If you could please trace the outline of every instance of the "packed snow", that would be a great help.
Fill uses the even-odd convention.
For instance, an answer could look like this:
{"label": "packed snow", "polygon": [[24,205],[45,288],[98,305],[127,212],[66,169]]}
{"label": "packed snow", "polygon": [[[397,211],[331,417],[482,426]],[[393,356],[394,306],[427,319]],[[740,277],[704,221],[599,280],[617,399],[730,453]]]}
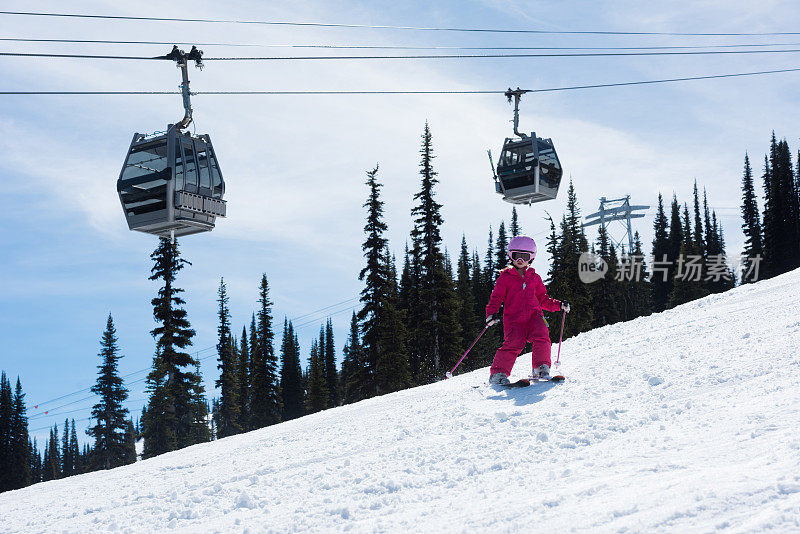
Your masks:
{"label": "packed snow", "polygon": [[[730,532],[800,531],[800,270],[776,278],[714,295],[659,314],[594,330],[564,342],[562,353],[564,384],[540,383],[519,390],[487,386],[488,369],[338,408],[253,432],[181,450],[129,466],[41,484],[0,495],[0,532],[173,532],[512,532],[547,531]],[[512,380],[529,374],[530,355],[518,358]]]}

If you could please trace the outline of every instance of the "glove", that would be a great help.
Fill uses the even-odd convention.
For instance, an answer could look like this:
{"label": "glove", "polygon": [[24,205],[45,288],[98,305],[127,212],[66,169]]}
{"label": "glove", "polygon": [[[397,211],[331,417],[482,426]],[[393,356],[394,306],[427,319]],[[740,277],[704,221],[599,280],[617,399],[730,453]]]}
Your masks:
{"label": "glove", "polygon": [[486,325],[488,326],[492,326],[498,322],[499,322],[499,320],[496,316],[496,314],[491,314],[486,317]]}
{"label": "glove", "polygon": [[563,301],[561,303],[561,310],[567,312],[565,313],[569,313],[571,309],[569,302]]}

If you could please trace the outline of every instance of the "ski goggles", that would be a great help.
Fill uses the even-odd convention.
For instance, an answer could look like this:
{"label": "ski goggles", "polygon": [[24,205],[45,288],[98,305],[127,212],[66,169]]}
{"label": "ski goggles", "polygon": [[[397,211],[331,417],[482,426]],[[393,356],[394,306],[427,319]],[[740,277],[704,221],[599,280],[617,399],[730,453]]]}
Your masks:
{"label": "ski goggles", "polygon": [[529,263],[533,260],[534,254],[529,252],[521,251],[511,251],[510,255],[512,260],[513,261],[522,260]]}

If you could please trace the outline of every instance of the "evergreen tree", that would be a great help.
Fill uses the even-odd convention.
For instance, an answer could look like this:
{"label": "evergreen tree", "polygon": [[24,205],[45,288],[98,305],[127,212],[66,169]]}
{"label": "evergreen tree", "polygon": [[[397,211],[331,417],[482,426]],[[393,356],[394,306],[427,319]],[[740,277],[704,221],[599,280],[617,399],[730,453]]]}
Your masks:
{"label": "evergreen tree", "polygon": [[273,303],[269,298],[269,287],[266,275],[264,272],[259,288],[259,309],[257,315],[257,328],[258,350],[256,354],[251,354],[253,372],[251,376],[251,425],[254,429],[279,423],[282,409],[277,372],[278,363],[273,344],[274,333],[272,327],[272,307]]}
{"label": "evergreen tree", "polygon": [[699,200],[697,182],[695,179],[693,193],[694,223],[693,240],[692,245],[696,254],[700,255],[701,257],[705,258],[707,254],[706,245],[703,235],[703,229],[702,225]]}
{"label": "evergreen tree", "polygon": [[306,402],[308,413],[314,413],[323,410],[327,407],[328,393],[325,386],[324,373],[324,367],[319,352],[319,341],[315,339],[312,343],[308,372],[308,394]]}
{"label": "evergreen tree", "polygon": [[653,276],[651,282],[653,311],[658,312],[664,311],[668,305],[672,282],[669,276],[669,270],[664,262],[669,261],[669,243],[668,222],[665,214],[662,195],[659,192],[658,199],[658,208],[654,223],[654,236],[652,248],[652,253],[654,261],[662,264],[659,270],[654,269]]}
{"label": "evergreen tree", "polygon": [[252,422],[253,418],[252,410],[253,390],[253,378],[256,372],[255,370],[256,364],[262,359],[259,355],[260,351],[260,344],[258,338],[258,333],[256,323],[255,313],[251,316],[250,331],[250,342],[248,372],[248,379],[247,377],[248,389],[247,403],[248,409],[248,419],[244,427],[249,430],[253,430]]}
{"label": "evergreen tree", "polygon": [[10,424],[9,441],[7,445],[10,463],[10,470],[7,474],[8,487],[3,489],[18,489],[29,485],[31,479],[28,422],[24,400],[25,395],[22,391],[21,382],[18,376],[13,397]]}
{"label": "evergreen tree", "polygon": [[12,483],[13,462],[12,449],[12,422],[14,415],[14,406],[11,387],[4,371],[0,375],[0,492],[6,491],[11,489]]}
{"label": "evergreen tree", "polygon": [[[457,269],[456,291],[459,302],[459,312],[458,319],[463,335],[465,342],[471,342],[476,336],[479,330],[479,324],[478,322],[480,315],[476,314],[475,299],[472,282],[470,278],[471,271],[473,270],[465,236],[462,235],[461,247]],[[474,358],[469,361],[466,361],[462,364],[466,370],[473,370],[478,368],[479,358]]]}
{"label": "evergreen tree", "polygon": [[[560,235],[558,239],[558,249],[552,260],[554,264],[548,287],[548,294],[557,299],[569,302],[572,309],[569,320],[565,323],[564,337],[567,338],[590,329],[593,322],[592,288],[581,281],[579,275],[579,262],[581,254],[589,250],[587,238],[581,225],[580,211],[574,185],[571,181],[568,192],[567,212],[560,223]],[[550,333],[553,340],[557,340],[561,329],[552,328]],[[555,317],[550,312],[545,312],[548,316]]]}
{"label": "evergreen tree", "polygon": [[72,467],[72,475],[81,474],[81,453],[75,426],[75,421],[73,417],[70,424],[70,440],[68,446],[70,452]]}
{"label": "evergreen tree", "polygon": [[[760,262],[764,254],[762,243],[762,233],[757,198],[755,193],[753,177],[748,155],[746,153],[745,158],[742,185],[742,205],[741,209],[743,221],[742,228],[745,238],[742,279],[743,284],[754,281],[756,262]],[[753,268],[753,272],[748,276],[744,275]],[[759,264],[759,275],[761,269]]]}
{"label": "evergreen tree", "polygon": [[333,327],[331,319],[329,318],[326,325],[324,356],[324,364],[326,385],[329,392],[329,399],[328,406],[335,407],[341,404],[339,388],[339,378],[336,366],[335,347]]}
{"label": "evergreen tree", "polygon": [[678,259],[681,253],[681,248],[684,242],[684,228],[680,216],[679,204],[675,195],[673,193],[673,198],[671,206],[671,211],[669,232],[667,242],[667,258],[669,262],[669,273],[668,277],[669,285],[669,290],[668,294],[671,294],[674,287],[675,280],[678,264]]}
{"label": "evergreen tree", "polygon": [[608,236],[605,226],[601,224],[598,229],[597,254],[608,264],[608,274],[596,282],[592,286],[594,320],[591,326],[599,327],[618,322],[620,318],[620,310],[623,302],[620,284],[611,273],[615,273],[617,269],[617,258],[615,249]]}
{"label": "evergreen tree", "polygon": [[[42,467],[41,482],[49,481],[54,479],[49,456],[50,447],[50,443],[49,438],[45,443],[43,454]],[[52,437],[52,429],[49,436]]]}
{"label": "evergreen tree", "polygon": [[383,259],[388,265],[388,277],[380,313],[380,321],[378,343],[379,347],[375,379],[378,394],[384,394],[407,388],[411,385],[411,376],[409,370],[409,362],[405,344],[407,336],[404,320],[404,314],[399,308],[399,293],[396,278],[396,270],[393,258],[389,258],[388,248]]}
{"label": "evergreen tree", "polygon": [[764,270],[768,276],[774,276],[788,271],[800,265],[800,226],[796,182],[788,145],[785,140],[778,142],[773,131],[770,147],[769,161],[765,157],[764,187],[765,195],[763,225],[764,238],[763,243],[765,259]]}
{"label": "evergreen tree", "polygon": [[247,427],[247,423],[249,420],[249,410],[248,406],[249,392],[248,381],[249,383],[250,350],[250,346],[248,342],[247,331],[246,327],[243,327],[239,351],[239,359],[236,367],[237,371],[237,384],[238,388],[237,397],[239,403],[240,425],[244,431]]}
{"label": "evergreen tree", "polygon": [[499,226],[497,238],[495,246],[496,252],[496,259],[495,263],[497,270],[501,269],[509,263],[507,248],[509,241],[506,235],[505,225],[504,221],[501,221]]}
{"label": "evergreen tree", "polygon": [[[102,362],[98,367],[98,376],[96,384],[90,390],[101,398],[92,408],[92,417],[97,422],[87,430],[87,434],[95,439],[95,469],[110,469],[124,464],[124,455],[125,451],[124,436],[128,411],[123,405],[128,397],[128,391],[123,385],[123,381],[118,372],[118,362],[120,358],[117,338],[112,316],[109,313],[105,330],[100,341],[101,349],[99,356]],[[74,461],[67,454],[68,445],[66,439],[66,422],[65,422],[64,463],[64,475],[68,476],[67,464]]]}
{"label": "evergreen tree", "polygon": [[364,352],[360,340],[360,330],[357,316],[354,311],[351,318],[351,325],[348,339],[343,349],[342,376],[343,399],[344,403],[351,403],[368,398],[370,395],[365,386],[367,382],[364,377],[366,370],[366,366],[364,363]]}
{"label": "evergreen tree", "polygon": [[69,420],[65,418],[64,426],[64,430],[61,444],[62,456],[61,471],[64,478],[74,475],[74,459],[70,445],[70,435]]}
{"label": "evergreen tree", "polygon": [[[400,279],[398,306],[405,318],[405,345],[407,350],[410,376],[412,384],[419,384],[421,375],[420,354],[420,348],[425,341],[417,337],[420,332],[420,326],[424,318],[424,311],[419,304],[420,298],[421,282],[419,277],[420,263],[417,249],[410,251],[406,243],[404,258],[404,265]],[[362,344],[358,343],[359,348],[363,349]],[[343,376],[343,388],[346,381]]]}
{"label": "evergreen tree", "polygon": [[57,424],[54,424],[53,429],[51,429],[48,444],[48,453],[47,480],[54,480],[62,478],[61,467],[61,453],[59,449],[59,436]]}
{"label": "evergreen tree", "polygon": [[432,163],[434,156],[430,129],[427,122],[422,136],[421,159],[420,163],[421,189],[413,198],[418,203],[410,210],[415,222],[411,234],[415,256],[419,258],[420,299],[415,304],[418,314],[422,319],[418,325],[415,337],[418,341],[417,349],[420,362],[420,378],[424,383],[431,382],[443,374],[446,367],[453,365],[457,361],[462,343],[461,333],[457,319],[458,305],[453,280],[447,277],[441,246],[440,228],[443,222],[440,210],[442,206],[435,199],[434,187],[438,181]]}
{"label": "evergreen tree", "polygon": [[641,241],[638,232],[634,232],[634,247],[631,254],[620,258],[620,262],[624,265],[623,271],[625,275],[621,282],[625,305],[622,316],[622,320],[628,320],[645,315],[649,315],[652,311],[652,289],[643,253]]}
{"label": "evergreen tree", "polygon": [[[136,433],[132,419],[128,419],[125,430],[124,447],[124,452],[122,460],[124,465],[135,463],[137,458],[136,445]],[[73,421],[73,435],[74,433],[74,419]],[[77,447],[77,442],[75,444]]]}
{"label": "evergreen tree", "polygon": [[[684,208],[682,228],[683,241],[679,250],[673,282],[673,288],[670,294],[669,303],[669,308],[706,296],[709,292],[704,286],[702,277],[705,270],[702,254],[698,251],[695,241],[697,233],[697,229],[693,232],[691,226],[687,204]],[[699,216],[699,202],[697,210]]]}
{"label": "evergreen tree", "polygon": [[[207,440],[208,432],[203,432],[198,424],[205,424],[204,401],[198,402],[203,390],[197,360],[184,350],[192,344],[195,333],[188,320],[186,310],[181,307],[185,302],[179,295],[184,291],[175,286],[176,275],[188,262],[180,257],[177,241],[173,242],[168,238],[161,238],[158,246],[151,256],[154,261],[150,280],[162,280],[164,285],[160,288],[157,297],[152,300],[154,319],[159,325],[150,332],[156,339],[156,350],[152,369],[147,378],[147,390],[150,396],[147,407],[147,419],[142,421],[145,441],[143,457],[147,458]],[[124,440],[124,419],[120,438]]]}
{"label": "evergreen tree", "polygon": [[292,323],[285,318],[281,351],[281,378],[280,387],[282,398],[282,420],[286,421],[303,416],[305,411],[304,402],[304,391],[302,381],[302,372],[300,364],[300,350],[297,344]]}
{"label": "evergreen tree", "polygon": [[365,369],[363,374],[366,381],[362,388],[370,395],[380,394],[406,387],[410,381],[407,356],[404,340],[405,334],[399,304],[399,297],[396,286],[393,263],[387,251],[388,242],[384,235],[387,227],[383,220],[383,202],[380,198],[381,185],[376,178],[378,166],[368,172],[366,184],[369,188],[369,194],[363,206],[367,209],[367,221],[364,228],[366,239],[362,246],[366,263],[358,278],[365,283],[360,299],[363,308],[356,314],[361,324],[362,341]]}
{"label": "evergreen tree", "polygon": [[218,290],[218,313],[219,323],[217,331],[218,335],[218,342],[217,347],[219,376],[214,385],[220,389],[219,410],[219,416],[216,420],[217,432],[217,437],[222,438],[237,434],[243,430],[240,424],[240,406],[238,396],[238,390],[236,360],[233,351],[233,343],[231,337],[229,299],[224,279],[221,278]]}
{"label": "evergreen tree", "polygon": [[42,472],[42,459],[38,447],[37,439],[35,437],[32,442],[29,440],[29,452],[30,462],[31,484],[35,484],[41,482]]}
{"label": "evergreen tree", "polygon": [[519,224],[517,211],[515,205],[512,208],[511,227],[510,225],[511,237],[515,237],[521,234],[522,232],[520,224]]}

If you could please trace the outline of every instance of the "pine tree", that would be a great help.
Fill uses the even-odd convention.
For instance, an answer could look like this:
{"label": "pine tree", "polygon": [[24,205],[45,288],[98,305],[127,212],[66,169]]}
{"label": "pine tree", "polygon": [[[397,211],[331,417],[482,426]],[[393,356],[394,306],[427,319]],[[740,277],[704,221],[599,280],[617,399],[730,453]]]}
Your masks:
{"label": "pine tree", "polygon": [[74,460],[70,446],[70,435],[69,420],[65,418],[64,426],[64,430],[61,444],[62,456],[61,471],[64,478],[74,475]]}
{"label": "pine tree", "polygon": [[515,205],[512,208],[511,227],[510,225],[511,236],[514,237],[521,235],[522,232],[520,224],[519,224],[517,211]]}
{"label": "pine tree", "polygon": [[453,280],[446,276],[444,257],[442,253],[440,229],[443,221],[440,211],[442,206],[435,199],[434,187],[438,181],[432,163],[434,157],[430,128],[426,122],[422,137],[421,158],[420,164],[421,190],[413,197],[417,204],[410,210],[415,222],[411,234],[415,257],[419,257],[420,299],[415,305],[417,309],[416,313],[422,318],[414,337],[421,342],[416,347],[419,352],[420,378],[425,383],[433,381],[444,374],[445,368],[454,364],[460,355],[459,350],[463,342],[457,318],[458,306]]}
{"label": "pine tree", "polygon": [[[742,278],[743,283],[749,283],[754,281],[756,262],[760,262],[764,254],[762,243],[762,233],[757,198],[755,193],[753,177],[748,155],[746,153],[745,157],[742,184],[742,228],[745,238],[744,256]],[[752,270],[749,276],[744,275]]]}
{"label": "pine tree", "polygon": [[281,378],[280,387],[282,398],[282,415],[281,420],[286,421],[300,417],[305,414],[304,399],[304,391],[302,381],[302,372],[300,364],[300,354],[299,347],[296,342],[292,323],[285,318],[281,351]]}
{"label": "pine tree", "polygon": [[405,345],[407,334],[404,322],[404,314],[399,308],[399,292],[396,280],[396,270],[394,259],[389,257],[388,248],[385,252],[384,261],[388,266],[388,277],[381,308],[378,344],[380,348],[377,359],[375,380],[378,394],[385,394],[407,388],[411,385],[411,379],[408,356]]}
{"label": "pine tree", "polygon": [[259,288],[259,309],[257,313],[257,330],[258,350],[256,354],[250,354],[253,361],[251,380],[251,427],[255,429],[275,424],[280,422],[281,402],[277,372],[278,365],[273,343],[274,335],[272,327],[272,307],[273,303],[269,298],[269,287],[266,275],[263,272]]}
{"label": "pine tree", "polygon": [[622,301],[621,288],[619,283],[611,273],[615,273],[617,269],[617,258],[615,249],[608,236],[605,226],[601,224],[598,229],[597,253],[608,265],[608,274],[590,286],[592,288],[594,320],[592,324],[594,328],[616,323],[620,320],[620,310]]}
{"label": "pine tree", "polygon": [[11,470],[8,474],[8,489],[18,489],[29,485],[31,480],[29,438],[28,431],[28,422],[24,400],[25,395],[22,391],[21,381],[18,376],[12,402],[12,413],[10,423],[10,441],[7,446],[10,457]]}
{"label": "pine tree", "polygon": [[54,424],[53,429],[51,429],[48,444],[48,453],[47,480],[54,480],[62,478],[61,467],[61,453],[59,449],[59,436],[57,424]]}
{"label": "pine tree", "polygon": [[[764,170],[762,175],[764,194],[763,231],[764,232],[763,241],[765,255],[764,266],[764,273],[768,278],[780,273],[779,259],[780,255],[780,237],[781,225],[783,218],[781,209],[781,196],[767,155],[764,157]],[[774,132],[773,131],[770,148],[770,153],[774,162],[776,154],[777,144]]]}
{"label": "pine tree", "polygon": [[342,375],[343,401],[347,404],[368,398],[370,392],[363,386],[368,382],[363,378],[367,368],[364,362],[364,351],[361,344],[360,337],[360,330],[357,316],[354,311],[352,315],[349,336],[343,350]]}
{"label": "pine tree", "polygon": [[[420,268],[420,262],[417,250],[409,251],[408,243],[405,245],[404,265],[400,279],[400,285],[398,295],[398,308],[404,314],[406,331],[404,340],[408,355],[409,371],[412,384],[419,384],[421,375],[421,347],[425,341],[418,337],[420,326],[424,318],[424,311],[419,304],[421,291],[421,281],[419,276]],[[348,380],[343,379],[343,388]],[[359,342],[358,347],[364,349]],[[361,385],[356,388],[360,391]],[[361,356],[364,357],[363,350]],[[365,373],[362,378],[366,378]]]}
{"label": "pine tree", "polygon": [[236,367],[237,371],[237,387],[238,385],[237,398],[239,402],[240,425],[244,431],[247,427],[247,423],[249,420],[249,410],[248,406],[249,398],[249,382],[250,350],[250,346],[248,342],[247,331],[246,327],[243,327],[239,351],[239,359]]}
{"label": "pine tree", "polygon": [[240,422],[240,406],[238,396],[237,372],[231,337],[229,299],[224,279],[221,278],[218,290],[218,313],[219,323],[217,331],[218,335],[218,342],[217,347],[219,376],[214,385],[220,389],[219,410],[219,416],[216,420],[218,439],[241,433],[242,429]]}
{"label": "pine tree", "polygon": [[392,261],[387,251],[388,242],[384,235],[387,227],[383,220],[383,202],[380,198],[381,185],[376,178],[378,166],[367,173],[368,197],[363,206],[367,209],[367,221],[364,228],[366,239],[362,246],[366,263],[359,275],[359,279],[365,283],[360,299],[363,308],[356,315],[361,324],[362,344],[365,365],[363,390],[370,395],[380,394],[406,387],[410,381],[407,356],[404,340],[405,334],[401,313],[398,308],[399,300]]}
{"label": "pine tree", "polygon": [[[462,234],[461,248],[458,263],[457,270],[456,291],[459,302],[459,314],[458,319],[465,341],[470,342],[475,338],[478,332],[478,319],[480,316],[476,314],[475,301],[472,283],[470,276],[472,269],[470,257],[465,236]],[[473,370],[478,368],[479,358],[474,358],[469,361],[466,361],[462,364],[465,370]]]}
{"label": "pine tree", "polygon": [[14,415],[14,406],[11,387],[4,371],[0,375],[0,492],[9,490],[12,486],[13,459],[12,452],[12,423]]}
{"label": "pine tree", "polygon": [[501,221],[499,226],[497,238],[495,246],[496,252],[496,257],[495,264],[499,270],[500,269],[509,263],[508,254],[507,250],[509,241],[506,235],[505,225],[504,221]]}
{"label": "pine tree", "polygon": [[[124,451],[122,459],[124,465],[135,463],[137,458],[136,445],[136,433],[132,419],[128,419],[126,426],[124,442]],[[73,421],[73,435],[74,433],[74,419]],[[77,441],[75,445],[77,446]]]}
{"label": "pine tree", "polygon": [[622,288],[624,297],[625,307],[622,318],[624,320],[629,320],[652,313],[652,291],[651,283],[647,269],[639,233],[634,232],[634,248],[630,255],[621,258],[621,262],[626,264],[626,275],[622,281]]}
{"label": "pine tree", "polygon": [[75,426],[75,421],[73,417],[70,424],[70,440],[68,445],[72,462],[72,474],[74,475],[81,474],[81,457],[79,444]]}
{"label": "pine tree", "polygon": [[[578,268],[581,254],[589,250],[588,242],[580,221],[580,211],[574,185],[571,181],[568,191],[567,213],[562,217],[560,224],[560,234],[558,238],[558,249],[553,258],[554,265],[548,285],[548,294],[556,299],[569,302],[572,309],[569,319],[565,324],[564,337],[567,338],[590,329],[593,322],[592,288],[580,280]],[[552,340],[557,341],[560,330],[554,328],[550,331]],[[553,314],[546,312],[546,316],[555,318]]]}
{"label": "pine tree", "polygon": [[30,483],[35,484],[41,482],[42,472],[42,459],[38,447],[37,439],[34,437],[32,443],[29,439],[29,446],[30,468],[31,478]]}
{"label": "pine tree", "polygon": [[326,325],[324,356],[324,363],[326,386],[329,392],[329,398],[328,405],[331,407],[339,406],[341,404],[339,388],[339,378],[336,366],[335,345],[333,327],[331,319],[329,318]]}
{"label": "pine tree", "polygon": [[667,242],[667,259],[669,262],[669,267],[668,272],[669,290],[668,294],[671,294],[674,286],[678,263],[678,259],[681,253],[681,248],[684,242],[684,227],[680,218],[680,210],[677,198],[673,193],[673,198],[671,206],[671,210],[669,232]]}
{"label": "pine tree", "polygon": [[322,364],[319,352],[319,341],[315,339],[312,343],[308,373],[308,394],[306,403],[308,412],[313,413],[324,410],[327,406],[328,393],[325,386],[323,362]]}
{"label": "pine tree", "polygon": [[[123,385],[123,381],[118,372],[118,362],[120,358],[115,326],[111,315],[109,314],[105,330],[100,341],[101,349],[99,356],[102,362],[98,367],[98,378],[91,391],[101,398],[92,408],[92,417],[97,422],[86,431],[95,439],[94,451],[95,469],[110,469],[124,464],[124,435],[128,410],[123,406],[128,396],[128,391]],[[65,477],[67,456],[65,449]],[[65,441],[64,448],[68,447]]]}
{"label": "pine tree", "polygon": [[258,338],[258,333],[256,323],[255,312],[251,317],[250,329],[249,331],[250,335],[249,340],[250,344],[249,353],[248,376],[247,380],[248,386],[247,404],[248,408],[248,418],[246,422],[243,426],[248,430],[253,430],[252,422],[253,418],[252,410],[253,392],[253,378],[256,372],[255,369],[257,362],[261,361],[260,352],[260,344]]}
{"label": "pine tree", "polygon": [[652,247],[652,253],[654,261],[662,264],[660,269],[654,269],[653,276],[651,281],[652,295],[653,311],[658,312],[664,311],[667,307],[669,300],[669,296],[671,289],[671,280],[669,277],[669,271],[663,262],[669,261],[669,244],[668,223],[664,208],[662,195],[659,192],[658,199],[658,208],[654,223],[654,237]]}
{"label": "pine tree", "polygon": [[[174,285],[178,273],[188,262],[180,257],[177,241],[173,242],[168,238],[161,238],[158,246],[151,256],[154,261],[150,280],[162,280],[164,284],[159,290],[157,298],[153,298],[154,318],[159,325],[150,332],[156,339],[156,350],[152,369],[147,378],[147,390],[150,396],[147,407],[147,419],[142,421],[145,441],[143,457],[147,458],[166,452],[198,443],[209,436],[197,424],[204,424],[204,415],[202,408],[206,401],[199,402],[198,395],[202,395],[202,379],[199,373],[197,360],[184,350],[191,345],[195,332],[188,321],[186,310],[181,307],[186,302],[178,296],[184,291]],[[120,438],[124,440],[124,420],[121,434]]]}

